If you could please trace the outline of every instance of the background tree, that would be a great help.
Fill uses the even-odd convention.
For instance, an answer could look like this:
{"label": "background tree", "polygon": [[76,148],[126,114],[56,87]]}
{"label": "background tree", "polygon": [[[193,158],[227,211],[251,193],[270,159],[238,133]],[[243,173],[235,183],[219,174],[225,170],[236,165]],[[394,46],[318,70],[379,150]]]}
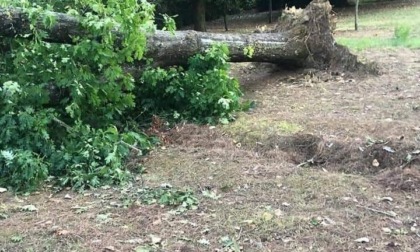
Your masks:
{"label": "background tree", "polygon": [[[244,10],[254,9],[256,5],[255,0],[175,0],[171,1],[159,0],[155,0],[154,2],[157,8],[157,13],[164,13],[173,16],[178,26],[180,27],[192,25],[193,29],[200,31],[205,31],[205,22],[217,19],[222,17],[226,18],[225,29],[227,28],[227,15],[237,14]],[[157,18],[158,24],[162,25],[162,20],[158,14]]]}
{"label": "background tree", "polygon": [[206,0],[192,0],[192,3],[194,7],[194,30],[198,31],[202,31],[205,32],[206,30]]}
{"label": "background tree", "polygon": [[359,0],[356,0],[355,7],[355,29],[357,32],[358,28],[358,18],[359,4]]}

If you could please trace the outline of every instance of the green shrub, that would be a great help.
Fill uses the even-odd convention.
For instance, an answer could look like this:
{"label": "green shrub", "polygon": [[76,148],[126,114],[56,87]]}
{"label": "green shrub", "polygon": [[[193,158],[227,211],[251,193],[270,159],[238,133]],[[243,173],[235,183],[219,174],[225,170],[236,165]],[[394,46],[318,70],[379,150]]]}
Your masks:
{"label": "green shrub", "polygon": [[[143,120],[154,113],[170,113],[176,118],[212,123],[233,120],[233,112],[240,109],[240,94],[238,82],[228,76],[228,49],[220,44],[191,58],[187,71],[180,67],[168,69],[147,68],[139,84],[122,68],[125,64],[143,59],[143,54],[146,47],[146,35],[156,29],[153,23],[154,7],[145,0],[137,1],[108,0],[105,6],[101,0],[67,0],[51,6],[49,1],[4,1],[0,5],[22,7],[31,22],[31,33],[21,37],[1,39],[0,47],[0,187],[11,187],[17,190],[34,190],[48,177],[56,177],[61,186],[71,186],[75,188],[97,187],[104,184],[125,182],[129,177],[129,173],[123,166],[131,151],[141,155],[150,149],[152,142],[139,128],[132,118]],[[55,10],[63,10],[80,19],[89,36],[73,38],[73,44],[57,44],[45,42],[47,33],[35,25],[41,22],[46,27],[54,26],[55,16],[44,9]],[[175,24],[166,16],[167,29],[175,28]],[[117,27],[122,37],[117,38],[113,32]]]}
{"label": "green shrub", "polygon": [[[233,112],[241,109],[240,98],[242,94],[237,80],[229,76],[228,53],[228,48],[224,45],[219,44],[212,47],[203,54],[199,54],[190,58],[188,69],[176,68],[165,69],[157,68],[150,68],[144,72],[141,84],[138,89],[140,100],[138,101],[147,112],[152,113],[160,113],[163,111],[174,115],[175,119],[184,119],[204,123],[226,123],[234,118]],[[155,99],[160,96],[163,99]]]}
{"label": "green shrub", "polygon": [[[10,186],[20,190],[32,190],[48,176],[58,176],[62,186],[72,186],[76,188],[93,187],[108,183],[122,183],[128,178],[128,174],[122,166],[131,149],[140,152],[149,148],[150,144],[147,136],[127,130],[124,123],[129,120],[126,112],[135,107],[133,90],[135,83],[131,75],[123,71],[121,66],[128,62],[142,59],[146,43],[146,33],[154,31],[153,18],[153,6],[146,2],[109,0],[105,6],[100,0],[82,0],[71,3],[67,6],[68,12],[80,19],[85,29],[89,31],[91,37],[74,38],[74,45],[54,44],[43,41],[47,34],[35,25],[31,26],[33,38],[18,38],[3,40],[1,45],[7,45],[7,49],[2,51],[0,62],[0,148],[2,155],[0,159],[0,186]],[[48,28],[55,23],[55,17],[43,7],[51,8],[43,1],[38,1],[39,5],[21,1],[12,5],[21,5],[33,24],[40,22]],[[117,26],[123,37],[122,46],[116,48],[117,38],[111,31]]]}
{"label": "green shrub", "polygon": [[403,44],[407,42],[410,34],[410,27],[408,26],[396,26],[394,30],[394,36],[393,41],[394,45],[399,45]]}
{"label": "green shrub", "polygon": [[36,153],[25,150],[14,149],[14,151],[2,150],[0,153],[0,167],[2,167],[0,170],[0,185],[5,184],[11,186],[17,190],[21,190],[36,189],[42,181],[43,182],[48,176],[48,171],[50,167],[50,164],[46,162]]}

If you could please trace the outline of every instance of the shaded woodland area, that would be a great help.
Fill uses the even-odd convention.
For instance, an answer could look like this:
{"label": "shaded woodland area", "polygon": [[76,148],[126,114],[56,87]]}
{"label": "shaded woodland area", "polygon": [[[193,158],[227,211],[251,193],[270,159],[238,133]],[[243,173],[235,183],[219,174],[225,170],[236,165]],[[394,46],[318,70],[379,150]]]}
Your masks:
{"label": "shaded woodland area", "polygon": [[[271,11],[280,11],[286,7],[304,8],[312,1],[308,0],[258,0],[254,1],[250,0],[219,0],[215,1],[197,0],[178,0],[169,2],[156,0],[155,1],[158,13],[165,13],[169,15],[176,15],[175,20],[180,27],[193,24],[194,30],[201,31],[205,31],[206,29],[205,22],[214,20],[222,17],[226,18],[226,15],[238,14],[241,12],[256,12],[271,12],[268,16],[268,20],[270,23],[273,21]],[[342,7],[347,6],[350,4],[345,0],[332,0],[330,2],[333,7]]]}

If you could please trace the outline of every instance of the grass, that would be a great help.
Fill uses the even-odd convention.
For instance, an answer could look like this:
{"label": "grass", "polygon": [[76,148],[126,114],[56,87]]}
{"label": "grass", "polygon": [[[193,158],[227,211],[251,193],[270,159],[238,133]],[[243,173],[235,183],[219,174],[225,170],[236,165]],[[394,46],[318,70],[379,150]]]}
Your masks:
{"label": "grass", "polygon": [[[359,10],[359,26],[360,30],[373,30],[378,29],[393,30],[397,26],[408,26],[413,28],[412,33],[420,35],[420,16],[417,14],[420,13],[420,6],[415,6],[399,8],[393,8],[383,9],[380,11],[370,9],[365,11],[363,9],[362,5]],[[347,15],[343,17],[339,17],[339,21],[337,24],[337,30],[354,30],[354,17],[352,12],[351,15]]]}
{"label": "grass", "polygon": [[401,47],[405,47],[415,49],[420,48],[420,38],[411,38],[406,41],[399,41],[392,38],[366,38],[368,37],[362,38],[353,38],[343,37],[339,37],[335,40],[340,44],[344,45],[354,50],[359,51],[370,48],[380,48]]}
{"label": "grass", "polygon": [[266,118],[260,115],[241,114],[241,116],[234,122],[226,126],[224,130],[233,136],[239,139],[241,144],[249,145],[251,146],[258,142],[264,141],[267,137],[274,135],[291,135],[295,133],[299,132],[303,130],[302,126],[295,123],[284,120],[280,120],[273,118]]}
{"label": "grass", "polygon": [[397,47],[420,48],[420,14],[420,6],[400,7],[389,7],[379,12],[372,8],[367,8],[365,11],[362,5],[359,11],[359,31],[354,31],[354,17],[352,13],[339,17],[337,25],[337,42],[354,50],[363,50],[369,48],[382,48]]}

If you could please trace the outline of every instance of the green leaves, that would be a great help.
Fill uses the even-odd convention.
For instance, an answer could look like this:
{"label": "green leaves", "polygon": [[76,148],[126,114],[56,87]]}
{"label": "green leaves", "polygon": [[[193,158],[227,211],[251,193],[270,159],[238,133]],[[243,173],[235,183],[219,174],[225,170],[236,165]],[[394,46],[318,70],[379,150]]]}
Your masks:
{"label": "green leaves", "polygon": [[0,87],[0,92],[3,92],[6,98],[12,96],[17,93],[21,93],[21,91],[20,87],[17,82],[11,81],[7,81],[3,83],[3,88]]}
{"label": "green leaves", "polygon": [[220,122],[225,123],[234,119],[233,113],[241,109],[240,98],[242,94],[239,88],[238,81],[230,77],[228,71],[228,50],[226,46],[222,45],[214,45],[203,54],[199,54],[189,59],[189,69],[185,71],[181,68],[172,68],[168,70],[160,69],[149,69],[145,71],[142,77],[142,84],[137,92],[142,96],[138,101],[143,107],[146,112],[153,113],[161,113],[164,111],[169,114],[177,115],[175,119],[179,120],[184,119],[204,123],[216,123]]}
{"label": "green leaves", "polygon": [[177,190],[170,187],[163,187],[159,188],[146,188],[139,190],[138,194],[142,202],[148,204],[152,204],[157,203],[162,205],[171,206],[177,206],[178,210],[182,211],[190,209],[196,209],[199,203],[197,198],[195,197],[193,192],[189,190]]}
{"label": "green leaves", "polygon": [[13,151],[9,150],[5,150],[1,151],[0,160],[0,185],[8,185],[12,187],[17,190],[35,189],[39,184],[41,182],[47,178],[49,166],[40,156],[35,153],[29,151],[16,149]]}
{"label": "green leaves", "polygon": [[[146,135],[132,131],[132,118],[143,118],[154,113],[170,114],[174,120],[190,120],[202,123],[226,123],[234,118],[233,113],[241,108],[239,99],[241,94],[237,80],[230,78],[228,72],[228,48],[223,45],[215,45],[202,54],[191,57],[187,71],[179,66],[167,69],[151,68],[144,72],[140,85],[136,85],[134,78],[123,69],[124,65],[143,58],[146,47],[146,35],[155,31],[154,18],[154,6],[145,0],[109,0],[105,3],[100,0],[82,0],[55,2],[48,6],[49,1],[22,1],[13,5],[23,8],[29,18],[31,30],[24,38],[5,39],[1,43],[11,49],[1,51],[0,70],[0,186],[10,186],[19,190],[33,190],[49,176],[57,177],[61,185],[77,188],[94,187],[110,183],[123,183],[131,175],[124,168],[124,163],[131,151],[141,156],[151,147],[151,141]],[[54,10],[66,11],[79,20],[86,31],[85,35],[73,38],[73,44],[60,44],[44,42],[56,21]],[[187,194],[166,192],[158,197],[161,204],[181,204],[187,207],[194,205],[195,200]],[[164,15],[167,30],[175,30],[175,24],[171,17]]]}
{"label": "green leaves", "polygon": [[254,47],[253,47],[249,45],[250,46],[246,46],[243,51],[244,51],[244,55],[248,57],[248,58],[252,58],[254,53]]}
{"label": "green leaves", "polygon": [[14,235],[9,239],[14,243],[18,243],[22,242],[23,238],[21,235]]}
{"label": "green leaves", "polygon": [[[2,41],[2,45],[9,42],[10,50],[1,51],[0,62],[0,160],[0,185],[13,187],[18,190],[33,190],[49,176],[59,177],[62,186],[72,186],[76,188],[94,187],[107,183],[123,183],[130,175],[123,167],[125,159],[131,151],[141,154],[149,148],[151,144],[147,136],[127,130],[122,122],[130,120],[127,111],[135,107],[134,84],[134,78],[120,67],[127,62],[141,59],[144,53],[147,33],[154,31],[154,6],[147,2],[110,0],[105,4],[99,0],[83,0],[55,2],[53,7],[48,5],[49,1],[38,0],[33,2],[21,1],[12,5],[23,8],[31,21],[31,33],[24,39],[13,39]],[[46,31],[55,24],[56,16],[50,10],[65,11],[80,19],[85,29],[91,33],[87,36],[74,38],[74,45],[54,44],[42,41],[48,36]],[[118,36],[114,31],[118,26]]]}
{"label": "green leaves", "polygon": [[175,31],[176,29],[176,24],[174,18],[178,15],[170,16],[166,14],[161,14],[163,18],[164,26],[162,30]]}

